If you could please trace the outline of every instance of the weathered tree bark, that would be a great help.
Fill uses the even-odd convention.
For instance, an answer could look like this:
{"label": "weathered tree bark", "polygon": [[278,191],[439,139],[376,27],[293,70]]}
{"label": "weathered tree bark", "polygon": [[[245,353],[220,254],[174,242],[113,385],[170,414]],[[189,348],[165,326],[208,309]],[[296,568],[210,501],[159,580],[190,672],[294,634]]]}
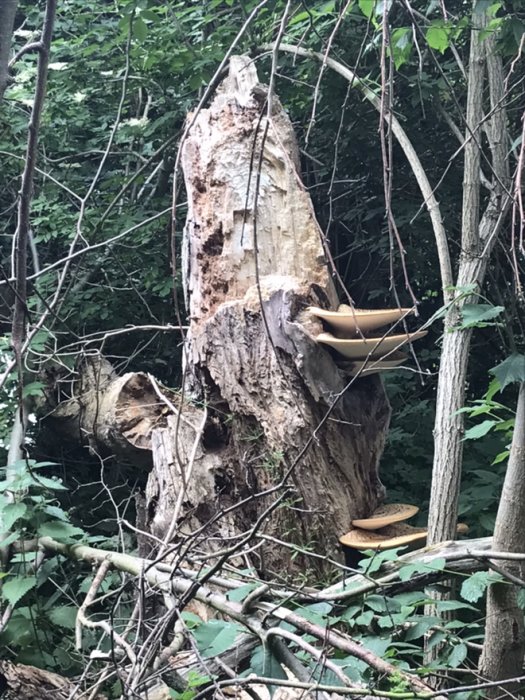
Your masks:
{"label": "weathered tree bark", "polygon": [[47,405],[38,411],[46,414],[45,424],[55,438],[57,434],[63,439],[76,444],[86,444],[94,454],[105,456],[111,454],[126,462],[139,467],[152,468],[151,439],[153,428],[166,425],[167,414],[172,410],[173,403],[178,404],[179,396],[163,387],[161,392],[154,379],[143,373],[128,373],[119,377],[114,371],[110,363],[102,357],[95,355],[84,359],[78,370],[78,380],[72,385],[71,398],[62,401],[51,411]]}
{"label": "weathered tree bark", "polygon": [[[67,679],[57,674],[31,666],[23,665],[0,660],[0,695],[3,700],[56,700],[68,700],[76,690],[76,686]],[[98,694],[94,700],[105,700],[106,696]]]}
{"label": "weathered tree bark", "polygon": [[[352,380],[314,337],[323,327],[306,309],[311,304],[334,308],[338,303],[323,252],[322,235],[299,175],[299,154],[290,121],[276,98],[271,116],[266,115],[266,89],[258,83],[254,66],[245,58],[233,58],[229,76],[209,108],[197,114],[181,154],[190,209],[184,236],[184,275],[190,325],[184,348],[185,396],[160,388],[152,377],[138,373],[116,377],[108,363],[98,358],[85,360],[71,400],[62,403],[47,417],[57,431],[84,439],[96,454],[112,453],[132,463],[153,467],[146,489],[141,526],[162,542],[160,551],[179,546],[179,554],[216,552],[232,541],[242,550],[252,535],[250,562],[268,575],[288,570],[293,550],[257,539],[269,535],[293,546],[325,555],[338,553],[338,537],[350,528],[351,519],[368,515],[385,496],[377,470],[389,420],[389,406],[379,376]],[[313,564],[294,552],[296,572]]]}
{"label": "weathered tree bark", "polygon": [[[505,583],[491,584],[487,596],[487,610],[484,645],[480,663],[480,673],[484,677],[492,681],[510,679],[521,674],[525,650],[525,633],[523,611],[518,605],[517,596],[519,587]],[[492,547],[510,552],[525,553],[525,543],[523,537],[525,530],[525,510],[523,506],[525,502],[525,383],[521,383],[519,394],[515,426],[508,465],[497,515]],[[500,564],[500,569],[524,581],[525,562],[506,562]],[[503,689],[495,688],[487,694],[491,697],[498,697]],[[505,691],[512,693],[518,692],[519,686],[513,687],[505,684]]]}
{"label": "weathered tree bark", "polygon": [[14,24],[18,4],[18,0],[3,0],[0,3],[0,104],[1,102],[7,85],[8,77],[8,68]]}
{"label": "weathered tree bark", "polygon": [[[455,538],[461,478],[463,450],[464,414],[459,412],[464,403],[472,329],[462,327],[461,311],[465,303],[477,304],[482,289],[489,260],[510,204],[510,198],[506,187],[509,183],[508,164],[502,146],[506,141],[507,128],[505,107],[503,66],[494,41],[487,37],[483,38],[482,31],[487,22],[487,13],[474,0],[472,4],[472,25],[469,63],[464,166],[461,247],[456,286],[445,321],[438,382],[434,436],[434,453],[429,511],[428,545]],[[484,212],[480,216],[481,155],[485,69],[487,72],[492,116],[488,120],[488,137],[492,158],[492,189]],[[440,655],[440,646],[434,646],[426,654],[426,664]],[[429,591],[428,596],[437,600],[448,597],[448,593]],[[426,606],[426,614],[436,614],[435,606]],[[443,677],[437,680],[437,686],[444,682]]]}
{"label": "weathered tree bark", "polygon": [[[156,537],[171,536],[184,521],[178,535],[199,531],[200,542],[223,544],[226,538],[248,532],[263,514],[283,499],[261,525],[261,532],[327,555],[337,549],[337,537],[348,530],[353,517],[370,512],[384,496],[377,469],[389,418],[389,407],[379,377],[370,377],[352,383],[327,351],[312,338],[322,328],[305,310],[311,303],[333,308],[338,303],[324,257],[320,231],[309,198],[300,181],[298,150],[290,121],[276,99],[271,117],[266,114],[266,89],[259,84],[254,65],[244,58],[233,58],[229,76],[209,108],[199,112],[183,147],[182,161],[188,198],[188,216],[184,236],[184,279],[191,327],[185,343],[186,391],[202,414],[198,427],[178,418],[153,435],[154,467],[147,490],[149,525]],[[252,562],[267,573],[287,570],[292,552],[275,545],[255,550]],[[304,569],[305,559],[298,558],[298,565]]]}
{"label": "weathered tree bark", "polygon": [[[503,65],[493,37],[483,37],[482,30],[487,21],[486,12],[473,1],[470,60],[469,64],[463,190],[463,210],[461,250],[454,301],[445,320],[445,330],[439,372],[434,439],[434,457],[429,514],[429,527],[428,542],[432,544],[455,537],[462,462],[462,444],[464,416],[456,412],[463,407],[472,329],[461,328],[461,309],[464,303],[477,303],[479,296],[469,296],[468,291],[478,292],[482,289],[489,260],[511,202],[507,188],[509,184],[509,168],[505,148],[508,133],[505,106]],[[486,208],[480,218],[480,177],[483,112],[483,98],[485,65],[487,74],[490,99],[490,115],[487,132],[492,158],[492,188]]]}

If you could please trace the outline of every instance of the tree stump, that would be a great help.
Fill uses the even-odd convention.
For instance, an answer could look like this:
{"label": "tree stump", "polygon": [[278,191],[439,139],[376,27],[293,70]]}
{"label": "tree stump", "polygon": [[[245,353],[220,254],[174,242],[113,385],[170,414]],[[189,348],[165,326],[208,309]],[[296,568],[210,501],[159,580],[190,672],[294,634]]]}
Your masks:
{"label": "tree stump", "polygon": [[185,397],[178,416],[170,419],[167,426],[152,431],[153,467],[146,493],[148,528],[159,538],[174,535],[195,553],[215,552],[238,544],[239,554],[249,550],[248,561],[266,575],[324,569],[322,559],[309,558],[302,550],[330,556],[338,551],[338,536],[349,529],[352,518],[367,516],[385,496],[377,471],[389,420],[389,405],[378,375],[352,381],[329,351],[314,341],[322,325],[306,311],[310,304],[336,309],[338,302],[323,249],[322,234],[299,174],[299,153],[291,122],[275,96],[268,115],[268,90],[258,82],[255,66],[246,56],[231,59],[230,72],[208,109],[202,109],[195,117],[183,147],[182,162],[188,199],[188,212],[183,243],[184,286],[190,326],[184,345]]}

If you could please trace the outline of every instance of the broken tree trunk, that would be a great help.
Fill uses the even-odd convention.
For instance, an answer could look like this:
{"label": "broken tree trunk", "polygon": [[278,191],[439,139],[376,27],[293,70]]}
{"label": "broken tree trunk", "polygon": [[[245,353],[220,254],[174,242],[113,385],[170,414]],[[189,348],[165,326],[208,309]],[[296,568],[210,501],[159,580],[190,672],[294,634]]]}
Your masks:
{"label": "broken tree trunk", "polygon": [[[254,64],[242,56],[231,60],[230,73],[209,108],[195,115],[181,154],[189,206],[183,245],[184,284],[190,325],[184,348],[186,398],[192,403],[190,420],[182,413],[152,435],[154,466],[146,493],[149,529],[160,539],[176,534],[208,551],[237,543],[241,549],[252,529],[250,562],[267,574],[286,571],[293,550],[275,543],[275,539],[325,555],[336,552],[338,536],[349,529],[352,518],[368,515],[385,495],[377,471],[389,419],[389,406],[380,380],[376,375],[351,382],[329,352],[313,340],[322,327],[305,310],[312,304],[334,309],[338,302],[323,252],[322,235],[309,197],[300,180],[298,149],[289,118],[274,97],[271,117],[267,113],[267,89],[259,84]],[[295,552],[296,572],[313,564]],[[274,538],[269,546],[263,538]]]}
{"label": "broken tree trunk", "polygon": [[[314,341],[322,326],[307,310],[310,304],[334,309],[338,302],[323,250],[322,234],[299,176],[298,150],[290,121],[275,97],[271,117],[267,117],[267,90],[258,83],[255,67],[246,58],[232,58],[229,76],[208,108],[197,113],[183,147],[182,160],[188,198],[188,216],[184,236],[184,280],[190,327],[184,346],[185,378],[183,395],[160,388],[152,377],[138,372],[118,377],[101,357],[87,357],[79,368],[71,397],[46,415],[53,432],[87,443],[93,453],[151,469],[139,521],[141,532],[149,531],[163,554],[169,545],[172,556],[206,557],[227,547],[227,554],[250,551],[248,562],[267,575],[287,571],[293,553],[295,572],[323,568],[323,555],[337,555],[339,536],[349,530],[352,518],[369,516],[385,495],[377,470],[389,421],[389,405],[378,375],[352,380],[329,350]],[[142,538],[142,554],[149,555],[148,538]],[[305,557],[311,550],[318,559]]]}

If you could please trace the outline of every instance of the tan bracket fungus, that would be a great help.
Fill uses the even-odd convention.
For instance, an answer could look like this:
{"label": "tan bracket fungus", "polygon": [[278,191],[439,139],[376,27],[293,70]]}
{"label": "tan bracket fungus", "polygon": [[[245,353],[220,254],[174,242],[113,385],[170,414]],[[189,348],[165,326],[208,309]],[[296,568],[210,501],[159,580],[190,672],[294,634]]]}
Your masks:
{"label": "tan bracket fungus", "polygon": [[372,515],[366,518],[352,520],[352,527],[359,528],[366,530],[377,530],[401,521],[408,520],[419,512],[419,507],[408,504],[387,504],[376,509]]}
{"label": "tan bracket fungus", "polygon": [[365,376],[398,367],[407,357],[397,350],[407,342],[412,342],[426,335],[427,331],[420,331],[375,337],[370,337],[366,334],[385,326],[396,324],[410,314],[416,311],[412,308],[400,308],[373,310],[355,309],[341,303],[336,312],[312,306],[307,309],[310,314],[320,319],[331,328],[332,332],[325,331],[317,334],[316,341],[329,346],[341,356],[354,362],[341,364],[340,368],[351,376]]}
{"label": "tan bracket fungus", "polygon": [[[414,527],[404,523],[395,523],[374,531],[355,528],[339,538],[339,542],[343,545],[346,565],[350,567],[355,567],[362,557],[362,552],[369,550],[381,551],[425,541],[428,533],[428,527]],[[461,523],[457,525],[457,534],[465,534],[468,530],[468,526]]]}

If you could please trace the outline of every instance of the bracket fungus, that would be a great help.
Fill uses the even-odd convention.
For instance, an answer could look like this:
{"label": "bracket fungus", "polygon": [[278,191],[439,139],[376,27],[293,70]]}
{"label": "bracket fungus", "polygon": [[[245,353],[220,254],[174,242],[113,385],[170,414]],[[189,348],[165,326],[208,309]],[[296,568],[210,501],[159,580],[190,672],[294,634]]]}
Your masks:
{"label": "bracket fungus", "polygon": [[405,343],[414,341],[426,335],[427,331],[422,330],[411,333],[407,332],[394,335],[385,334],[378,337],[370,337],[366,334],[388,325],[396,324],[410,314],[415,312],[415,308],[401,308],[372,310],[356,309],[341,303],[336,312],[315,307],[308,307],[309,314],[322,320],[333,332],[323,331],[316,336],[316,341],[329,346],[341,356],[354,361],[340,366],[349,376],[365,376],[397,367],[406,359],[406,355],[396,351]]}
{"label": "bracket fungus", "polygon": [[376,358],[383,357],[396,350],[406,343],[415,341],[425,336],[428,331],[420,331],[413,333],[407,333],[389,336],[370,338],[338,338],[331,334],[326,332],[322,333],[317,336],[317,341],[329,345],[340,354],[350,359]]}
{"label": "bracket fungus", "polygon": [[373,514],[367,518],[355,519],[351,522],[354,528],[360,528],[366,530],[377,530],[401,521],[408,520],[420,511],[417,506],[408,504],[387,504],[381,506],[373,512]]}
{"label": "bracket fungus", "polygon": [[[353,568],[358,564],[366,550],[382,551],[425,541],[428,533],[428,527],[414,527],[405,523],[396,522],[376,530],[367,530],[355,527],[339,538],[344,552],[346,565]],[[461,523],[457,525],[457,534],[465,534],[468,530],[468,526]]]}
{"label": "bracket fungus", "polygon": [[315,307],[309,307],[310,312],[325,321],[337,331],[347,334],[365,333],[394,323],[414,312],[414,308],[402,308],[373,310],[355,309],[342,303],[335,312]]}

